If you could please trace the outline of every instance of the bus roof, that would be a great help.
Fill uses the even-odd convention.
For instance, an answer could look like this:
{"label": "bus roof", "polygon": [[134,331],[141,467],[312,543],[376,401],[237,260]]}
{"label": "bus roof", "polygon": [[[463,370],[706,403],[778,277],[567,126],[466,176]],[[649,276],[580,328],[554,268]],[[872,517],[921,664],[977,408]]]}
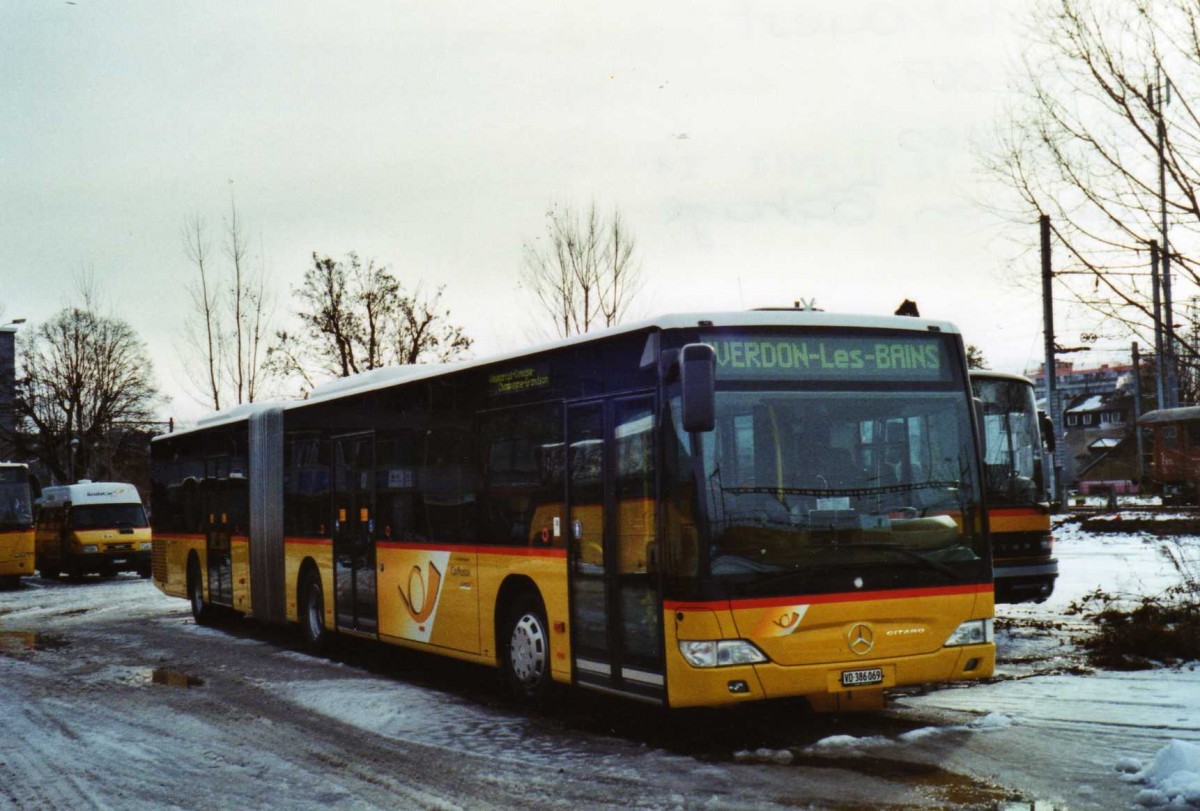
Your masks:
{"label": "bus roof", "polygon": [[69,502],[74,505],[121,503],[141,503],[141,499],[135,486],[129,483],[109,482],[82,482],[74,484],[48,487],[43,489],[39,504],[43,506],[59,506]]}
{"label": "bus roof", "polygon": [[1138,422],[1142,425],[1189,421],[1200,419],[1200,406],[1186,406],[1182,407],[1153,410],[1142,415]]}
{"label": "bus roof", "polygon": [[1006,380],[1023,383],[1031,386],[1035,385],[1033,381],[1026,376],[1010,373],[978,369],[969,370],[969,374],[971,378]]}
{"label": "bus roof", "polygon": [[725,312],[699,312],[666,314],[503,353],[457,363],[423,364],[384,367],[317,386],[306,400],[286,400],[245,404],[212,413],[200,419],[195,427],[156,437],[155,441],[215,426],[235,423],[249,418],[252,414],[278,408],[289,410],[354,394],[360,394],[389,387],[394,384],[436,377],[451,371],[465,370],[518,359],[565,347],[600,341],[619,335],[645,330],[753,328],[758,327],[808,327],[888,329],[925,333],[932,332],[959,334],[958,328],[949,322],[914,317],[842,314],[805,309],[781,308]]}

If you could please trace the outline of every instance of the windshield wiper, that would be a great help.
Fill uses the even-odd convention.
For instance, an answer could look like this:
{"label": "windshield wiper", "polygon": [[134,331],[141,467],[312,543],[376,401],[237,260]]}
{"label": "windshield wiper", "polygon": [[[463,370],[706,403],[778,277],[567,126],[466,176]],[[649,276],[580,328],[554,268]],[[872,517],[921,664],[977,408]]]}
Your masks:
{"label": "windshield wiper", "polygon": [[848,542],[840,545],[843,548],[862,549],[895,552],[921,563],[945,575],[952,580],[956,581],[960,579],[957,573],[950,567],[945,564],[909,549],[891,544],[866,542]]}

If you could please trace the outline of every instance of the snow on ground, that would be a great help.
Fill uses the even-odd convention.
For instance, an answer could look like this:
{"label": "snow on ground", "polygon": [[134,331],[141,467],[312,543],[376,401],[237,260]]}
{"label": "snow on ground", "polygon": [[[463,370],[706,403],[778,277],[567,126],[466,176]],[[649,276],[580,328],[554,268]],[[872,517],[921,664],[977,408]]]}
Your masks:
{"label": "snow on ground", "polygon": [[1146,783],[1148,787],[1138,794],[1138,803],[1149,808],[1170,805],[1177,807],[1189,805],[1200,806],[1200,746],[1179,741],[1174,741],[1159,752],[1148,766],[1131,775],[1130,780]]}
{"label": "snow on ground", "polygon": [[[998,614],[1010,616],[1056,614],[1087,594],[1100,588],[1113,595],[1157,595],[1179,582],[1179,575],[1162,550],[1178,541],[1183,548],[1189,550],[1200,550],[1200,537],[1162,538],[1143,532],[1115,532],[1095,533],[1084,531],[1077,521],[1059,521],[1054,528],[1055,552],[1059,560],[1060,573],[1052,596],[1042,605],[1028,604],[999,607]],[[1158,517],[1181,517],[1169,514],[1152,514]]]}
{"label": "snow on ground", "polygon": [[[1128,598],[1160,594],[1179,581],[1179,574],[1162,550],[1173,545],[1194,558],[1200,550],[1200,536],[1161,537],[1145,532],[1090,533],[1081,529],[1078,521],[1057,522],[1055,529],[1055,549],[1061,571],[1053,595],[1043,604],[997,605],[998,679],[966,689],[944,689],[925,696],[902,699],[907,706],[971,711],[983,707],[1003,715],[1028,742],[1031,755],[1038,750],[1038,738],[1057,739],[1050,731],[1069,731],[1073,755],[1147,787],[1134,798],[1137,803],[1150,808],[1170,801],[1180,807],[1200,807],[1200,780],[1193,755],[1200,751],[1200,665],[1132,672],[1092,671],[1085,667],[1072,638],[1089,626],[1079,614],[1067,614],[1068,607],[1096,590]],[[1101,809],[1108,800],[1096,798]]]}

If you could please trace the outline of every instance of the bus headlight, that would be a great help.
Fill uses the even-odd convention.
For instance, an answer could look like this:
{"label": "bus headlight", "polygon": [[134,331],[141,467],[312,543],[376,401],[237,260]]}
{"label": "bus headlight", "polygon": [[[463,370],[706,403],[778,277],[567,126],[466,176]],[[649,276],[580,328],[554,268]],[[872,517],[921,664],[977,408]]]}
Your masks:
{"label": "bus headlight", "polygon": [[144,551],[151,551],[152,547],[152,542],[139,542],[139,550]]}
{"label": "bus headlight", "polygon": [[970,620],[962,623],[950,636],[944,643],[945,647],[992,643],[994,640],[993,619],[983,619],[981,620]]}
{"label": "bus headlight", "polygon": [[80,548],[83,553],[94,553],[98,552],[98,545],[85,545]]}
{"label": "bus headlight", "polygon": [[693,667],[706,668],[751,664],[767,662],[767,658],[751,641],[740,640],[731,640],[679,641],[679,648],[682,655]]}

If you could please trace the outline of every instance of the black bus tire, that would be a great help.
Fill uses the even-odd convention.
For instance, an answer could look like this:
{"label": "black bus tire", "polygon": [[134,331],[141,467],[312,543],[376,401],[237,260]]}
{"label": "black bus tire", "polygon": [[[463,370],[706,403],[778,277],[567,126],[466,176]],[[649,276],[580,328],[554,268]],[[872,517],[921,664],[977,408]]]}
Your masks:
{"label": "black bus tire", "polygon": [[195,557],[188,562],[187,577],[187,591],[193,617],[198,625],[212,625],[215,618],[215,609],[204,599],[203,588],[203,581],[199,565]]}
{"label": "black bus tire", "polygon": [[517,597],[510,606],[502,631],[501,645],[503,676],[517,701],[533,703],[543,701],[548,695],[552,686],[549,630],[543,605],[536,595],[527,592]]}
{"label": "black bus tire", "polygon": [[323,648],[328,641],[329,633],[326,627],[323,590],[319,573],[315,570],[310,568],[303,577],[299,591],[298,612],[302,641],[308,647],[315,650]]}
{"label": "black bus tire", "polygon": [[49,580],[58,580],[61,571],[58,568],[47,565],[48,566],[40,566],[38,570],[42,579]]}

